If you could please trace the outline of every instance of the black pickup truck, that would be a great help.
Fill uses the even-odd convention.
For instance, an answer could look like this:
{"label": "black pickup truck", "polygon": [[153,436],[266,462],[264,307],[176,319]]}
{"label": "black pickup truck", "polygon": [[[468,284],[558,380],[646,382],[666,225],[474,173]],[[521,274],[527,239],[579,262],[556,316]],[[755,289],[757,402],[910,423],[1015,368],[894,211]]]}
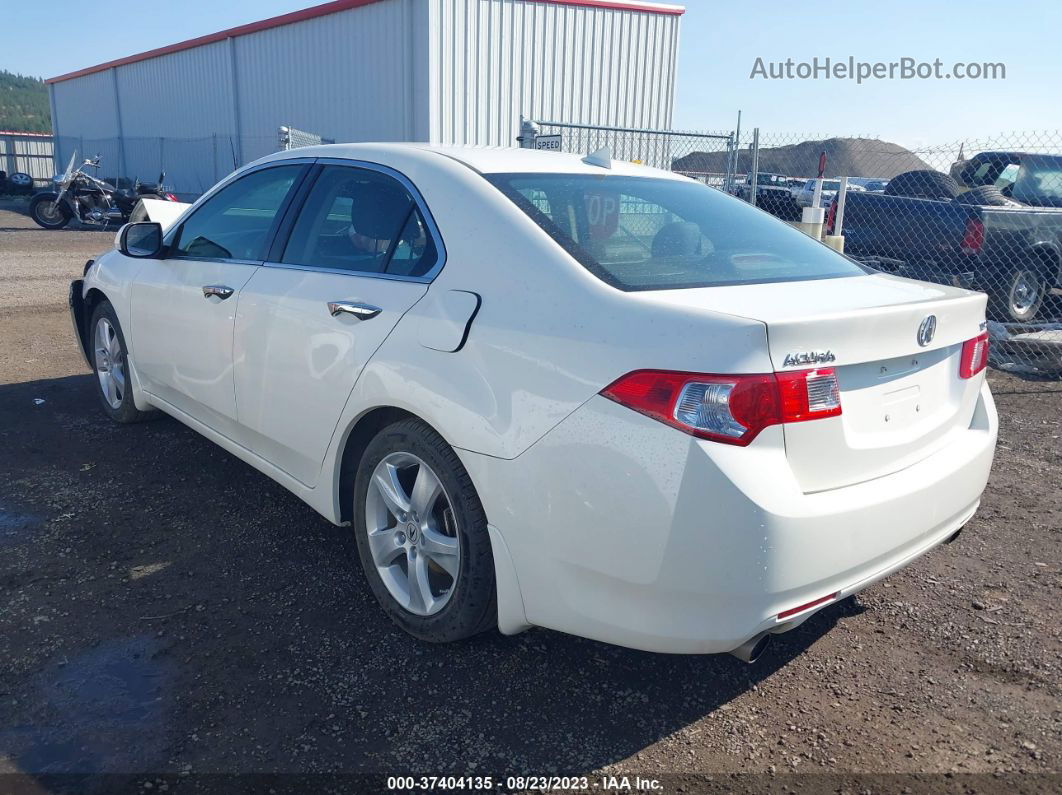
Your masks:
{"label": "black pickup truck", "polygon": [[[1022,323],[1044,319],[1055,310],[1048,294],[1062,286],[1062,156],[986,151],[952,168],[955,177],[932,171],[910,171],[891,180],[884,193],[856,192],[848,193],[842,223],[846,254],[874,268],[924,280],[956,284],[982,290],[989,294],[989,314],[993,320]],[[831,207],[828,226],[836,211]]]}

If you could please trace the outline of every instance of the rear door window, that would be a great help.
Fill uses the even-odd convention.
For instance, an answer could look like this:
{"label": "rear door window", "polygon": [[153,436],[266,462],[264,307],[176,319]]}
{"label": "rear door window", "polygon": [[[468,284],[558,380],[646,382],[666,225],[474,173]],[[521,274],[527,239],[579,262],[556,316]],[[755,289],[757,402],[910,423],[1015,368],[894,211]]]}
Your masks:
{"label": "rear door window", "polygon": [[401,183],[389,175],[363,168],[330,165],[323,168],[312,187],[293,228],[281,259],[282,263],[363,273],[388,274],[411,277],[422,276],[433,267],[437,259],[434,242],[415,200]]}

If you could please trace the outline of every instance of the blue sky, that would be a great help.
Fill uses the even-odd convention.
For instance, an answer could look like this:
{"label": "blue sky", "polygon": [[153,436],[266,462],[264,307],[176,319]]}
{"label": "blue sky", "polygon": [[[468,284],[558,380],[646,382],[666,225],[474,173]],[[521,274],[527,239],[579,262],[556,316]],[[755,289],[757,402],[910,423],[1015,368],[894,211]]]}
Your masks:
{"label": "blue sky", "polygon": [[[743,110],[743,127],[759,126],[765,133],[871,134],[912,147],[994,135],[1003,132],[1062,129],[1062,64],[1057,37],[1062,27],[1062,3],[1057,0],[968,0],[964,3],[924,0],[817,2],[769,0],[754,4],[688,0],[682,26],[674,127],[685,129],[731,129],[738,109]],[[315,4],[306,0],[250,0],[155,2],[133,13],[96,13],[82,2],[16,0],[5,7],[5,35],[0,68],[46,77]],[[888,62],[907,56],[920,61],[942,60],[946,71],[956,62],[1003,62],[1006,66],[1006,80],[879,80],[862,83],[824,79],[771,81],[748,78],[756,59],[810,61],[813,56]]]}

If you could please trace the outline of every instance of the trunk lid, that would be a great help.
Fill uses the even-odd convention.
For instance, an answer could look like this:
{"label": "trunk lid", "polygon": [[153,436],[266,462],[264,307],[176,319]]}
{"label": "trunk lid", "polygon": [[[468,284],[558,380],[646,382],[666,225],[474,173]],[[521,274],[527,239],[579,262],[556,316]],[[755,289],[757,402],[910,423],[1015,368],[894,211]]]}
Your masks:
{"label": "trunk lid", "polygon": [[[984,328],[986,298],[983,294],[881,274],[854,277],[655,292],[654,299],[678,306],[695,306],[761,321],[766,325],[769,354],[776,372],[832,366],[838,375],[842,411],[841,416],[784,425],[786,456],[803,491],[822,491],[876,478],[903,469],[936,452],[970,425],[983,376],[963,380],[958,374],[962,343],[977,336]],[[919,328],[930,315],[935,316],[935,334],[926,345],[919,344]]]}

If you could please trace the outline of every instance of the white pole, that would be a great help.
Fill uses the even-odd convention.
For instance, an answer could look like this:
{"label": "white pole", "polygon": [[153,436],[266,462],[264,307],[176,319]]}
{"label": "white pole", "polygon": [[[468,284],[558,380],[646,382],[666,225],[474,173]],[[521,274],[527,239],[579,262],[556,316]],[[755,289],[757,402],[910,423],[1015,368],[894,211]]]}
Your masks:
{"label": "white pole", "polygon": [[757,205],[758,178],[759,160],[759,127],[753,129],[752,158],[752,176],[750,186],[750,196],[749,201],[753,206]]}
{"label": "white pole", "polygon": [[819,208],[821,205],[821,197],[823,180],[820,176],[815,182],[812,205],[813,208]]}
{"label": "white pole", "polygon": [[847,176],[840,179],[839,189],[837,195],[837,207],[832,235],[837,236],[842,235],[843,223],[843,219],[847,189]]}

